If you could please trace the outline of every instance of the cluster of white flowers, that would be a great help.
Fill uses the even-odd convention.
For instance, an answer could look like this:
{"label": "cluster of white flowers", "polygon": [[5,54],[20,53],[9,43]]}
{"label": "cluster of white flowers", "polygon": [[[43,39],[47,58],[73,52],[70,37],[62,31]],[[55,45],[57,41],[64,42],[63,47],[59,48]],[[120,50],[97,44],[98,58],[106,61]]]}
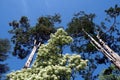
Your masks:
{"label": "cluster of white flowers", "polygon": [[65,79],[70,80],[72,72],[72,70],[73,68],[75,72],[79,71],[87,66],[87,60],[82,60],[80,55],[75,54],[71,55],[68,54],[62,55],[58,52],[60,52],[60,50],[59,46],[69,44],[71,41],[72,43],[72,38],[69,36],[68,35],[63,29],[58,29],[56,33],[51,35],[50,37],[51,37],[47,44],[43,44],[39,49],[36,60],[35,61],[31,68],[19,70],[15,72],[10,73],[8,76],[9,79],[10,77],[10,80],[58,80]]}

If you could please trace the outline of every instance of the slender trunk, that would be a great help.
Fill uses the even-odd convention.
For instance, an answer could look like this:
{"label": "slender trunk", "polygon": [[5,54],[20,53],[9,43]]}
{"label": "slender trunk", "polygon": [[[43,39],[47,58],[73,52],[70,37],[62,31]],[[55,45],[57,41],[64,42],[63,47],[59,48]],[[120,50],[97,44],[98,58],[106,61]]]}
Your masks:
{"label": "slender trunk", "polygon": [[83,32],[90,38],[90,42],[91,42],[93,46],[95,46],[97,50],[101,51],[108,59],[110,59],[111,62],[119,69],[120,69],[120,56],[116,53],[107,45],[106,45],[104,41],[101,40],[103,39],[101,39],[97,36],[98,39],[100,43],[99,43],[91,36],[83,29]]}
{"label": "slender trunk", "polygon": [[34,46],[31,53],[30,54],[27,61],[24,66],[24,68],[29,68],[33,58],[35,53],[37,49],[40,45],[41,44],[40,42],[37,46],[36,44],[35,46],[36,42],[35,40],[34,45]]}
{"label": "slender trunk", "polygon": [[111,60],[112,60],[112,58],[110,54],[100,45],[102,44],[100,44],[90,35],[84,30],[83,30],[86,35],[90,38],[90,42],[91,42],[94,47],[95,45],[95,47],[97,50],[102,52],[105,56]]}

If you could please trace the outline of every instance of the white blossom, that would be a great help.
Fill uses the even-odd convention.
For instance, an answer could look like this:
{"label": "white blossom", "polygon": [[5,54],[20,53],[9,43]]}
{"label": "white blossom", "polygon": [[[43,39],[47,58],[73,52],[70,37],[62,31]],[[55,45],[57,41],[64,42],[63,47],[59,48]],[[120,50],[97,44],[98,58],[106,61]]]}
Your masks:
{"label": "white blossom", "polygon": [[55,34],[51,34],[50,39],[47,44],[43,44],[41,45],[37,54],[37,57],[34,63],[31,68],[18,70],[19,71],[15,71],[9,74],[8,73],[8,78],[9,76],[10,80],[60,80],[60,78],[61,76],[67,78],[65,79],[70,80],[71,75],[72,73],[72,69],[77,70],[75,71],[79,71],[87,66],[87,60],[85,60],[81,59],[81,56],[76,54],[71,55],[67,53],[67,54],[62,55],[58,52],[60,52],[60,50],[59,46],[62,45],[63,45],[63,46],[71,43],[72,42],[72,38],[69,36],[68,35],[63,29],[58,29],[56,33]]}

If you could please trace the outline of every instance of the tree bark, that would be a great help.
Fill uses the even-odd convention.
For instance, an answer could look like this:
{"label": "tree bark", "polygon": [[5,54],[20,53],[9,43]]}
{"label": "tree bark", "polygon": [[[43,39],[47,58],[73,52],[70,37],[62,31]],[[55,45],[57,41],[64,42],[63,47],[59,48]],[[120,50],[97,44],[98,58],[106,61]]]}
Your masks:
{"label": "tree bark", "polygon": [[118,67],[120,70],[120,56],[115,52],[107,45],[105,43],[102,39],[101,40],[99,36],[97,36],[98,39],[103,46],[106,50],[108,53],[109,51],[109,54],[115,59],[111,61],[113,61],[113,64],[115,64],[117,68]]}
{"label": "tree bark", "polygon": [[40,42],[37,46],[36,41],[35,39],[34,43],[34,46],[31,53],[30,54],[27,61],[26,62],[23,68],[29,68],[33,58],[35,53],[37,49],[41,44]]}
{"label": "tree bark", "polygon": [[83,29],[83,31],[90,39],[91,44],[96,47],[97,50],[102,52],[115,66],[120,70],[120,56],[115,52],[107,45],[105,43],[102,39],[101,40],[99,36],[97,36],[97,38],[99,41],[100,42],[97,41]]}

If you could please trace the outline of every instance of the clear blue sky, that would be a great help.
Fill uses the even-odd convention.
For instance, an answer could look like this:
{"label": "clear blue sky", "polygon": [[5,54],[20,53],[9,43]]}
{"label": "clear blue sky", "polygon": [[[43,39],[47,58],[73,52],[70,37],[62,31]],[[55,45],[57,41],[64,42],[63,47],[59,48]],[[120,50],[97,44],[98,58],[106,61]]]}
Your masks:
{"label": "clear blue sky", "polygon": [[[19,20],[21,16],[27,16],[29,18],[31,25],[34,25],[37,21],[38,17],[46,15],[54,15],[55,13],[59,13],[61,15],[62,23],[59,25],[66,27],[67,23],[69,22],[72,17],[74,13],[76,13],[80,11],[85,11],[87,13],[95,13],[97,15],[95,20],[99,25],[100,21],[104,20],[104,16],[105,16],[104,10],[110,8],[108,7],[113,6],[118,3],[120,4],[120,1],[118,0],[0,0],[0,38],[6,38],[10,39],[11,37],[12,36],[8,34],[8,30],[10,30],[8,23],[13,20]],[[10,67],[10,71],[20,69],[23,67],[26,60],[20,60],[15,57],[10,56],[8,60],[6,61]]]}

